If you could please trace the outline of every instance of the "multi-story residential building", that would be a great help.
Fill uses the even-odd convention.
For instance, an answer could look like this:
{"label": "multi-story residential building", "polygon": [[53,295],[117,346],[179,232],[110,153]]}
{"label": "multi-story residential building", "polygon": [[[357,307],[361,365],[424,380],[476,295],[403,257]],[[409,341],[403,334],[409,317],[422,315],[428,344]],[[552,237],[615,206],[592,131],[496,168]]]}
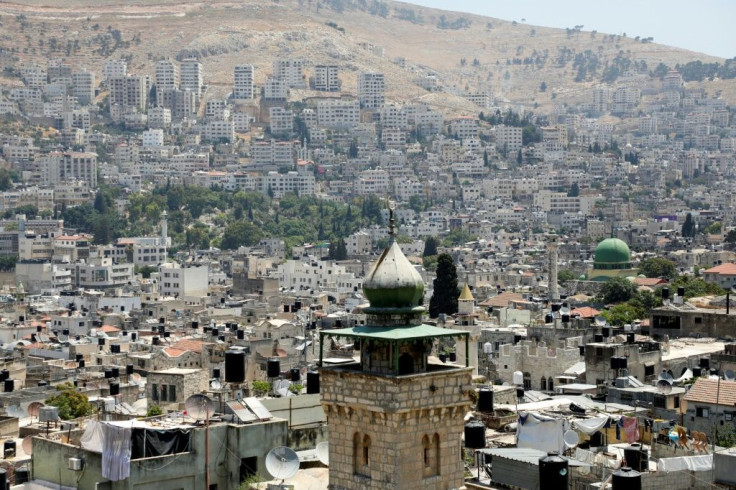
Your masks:
{"label": "multi-story residential building", "polygon": [[269,77],[266,81],[264,85],[264,98],[269,99],[284,99],[288,98],[289,91],[289,87],[286,81],[282,79],[274,77]]}
{"label": "multi-story residential building", "polygon": [[163,129],[167,128],[171,125],[172,117],[171,109],[162,107],[155,107],[148,110],[148,124],[149,128]]}
{"label": "multi-story residential building", "polygon": [[73,91],[74,95],[80,105],[89,105],[95,102],[95,74],[82,69],[81,71],[73,73],[72,77]]}
{"label": "multi-story residential building", "polygon": [[317,126],[332,129],[339,129],[350,128],[360,123],[360,104],[356,101],[328,100],[318,101],[317,108]]}
{"label": "multi-story residential building", "polygon": [[26,292],[32,294],[39,294],[45,291],[60,291],[67,290],[72,288],[71,272],[63,266],[58,264],[53,264],[44,260],[21,260],[16,264],[15,273],[16,280],[19,284],[23,284]]}
{"label": "multi-story residential building", "polygon": [[121,78],[127,76],[127,63],[123,60],[108,60],[105,64],[103,74],[105,82],[109,82],[112,78]]}
{"label": "multi-story residential building", "polygon": [[355,192],[359,195],[387,195],[391,188],[391,179],[388,172],[380,168],[362,171],[359,177],[355,184]]}
{"label": "multi-story residential building", "polygon": [[109,102],[111,107],[116,106],[136,108],[141,111],[145,110],[147,105],[148,97],[149,82],[148,77],[139,75],[129,75],[127,76],[115,77],[108,80],[110,92]]}
{"label": "multi-story residential building", "polygon": [[293,167],[295,160],[293,143],[289,142],[278,142],[272,139],[269,143],[263,142],[254,144],[252,148],[252,153],[253,165],[257,167],[273,166],[282,167]]}
{"label": "multi-story residential building", "polygon": [[242,65],[236,65],[234,69],[233,99],[252,99],[255,97],[254,88],[254,69],[253,65],[247,64]]}
{"label": "multi-story residential building", "polygon": [[202,94],[203,83],[202,66],[198,59],[189,58],[181,61],[180,66],[180,90],[188,90],[193,93],[198,97]]}
{"label": "multi-story residential building", "polygon": [[179,66],[177,64],[174,60],[167,58],[168,59],[159,60],[155,66],[155,83],[157,92],[178,88],[180,80]]}
{"label": "multi-story residential building", "polygon": [[471,138],[477,138],[479,129],[478,119],[473,117],[460,117],[453,119],[450,123],[450,128],[453,135],[457,138],[463,140]]}
{"label": "multi-story residential building", "polygon": [[52,152],[42,158],[39,162],[39,170],[42,178],[45,185],[57,184],[72,181],[84,181],[92,188],[97,187],[97,156],[95,153],[77,152],[68,152],[64,153]]}
{"label": "multi-story residential building", "polygon": [[288,59],[282,60],[280,59],[273,62],[273,77],[284,81],[289,88],[305,88],[306,86],[302,72],[304,61],[299,59]]}
{"label": "multi-story residential building", "polygon": [[54,262],[73,263],[81,259],[87,260],[90,254],[90,242],[92,237],[88,235],[58,235],[53,238],[53,254],[52,258]]}
{"label": "multi-story residential building", "polygon": [[181,298],[206,296],[208,291],[208,278],[209,270],[208,266],[189,266],[183,267],[174,263],[164,263],[159,265],[158,270],[160,291],[162,295]]}
{"label": "multi-story residential building", "polygon": [[406,112],[400,107],[392,104],[390,105],[384,105],[380,111],[380,120],[382,128],[399,128],[403,129],[408,127],[408,117]]}
{"label": "multi-story residential building", "polygon": [[349,256],[360,255],[367,255],[371,253],[372,249],[372,240],[370,235],[364,231],[359,231],[352,234],[345,239],[345,243],[347,252]]}
{"label": "multi-story residential building", "polygon": [[63,114],[63,123],[64,129],[78,129],[86,131],[89,131],[91,127],[91,119],[89,111],[85,109],[78,109],[76,110],[68,111]]}
{"label": "multi-story residential building", "polygon": [[275,135],[280,134],[289,134],[293,132],[294,128],[294,114],[292,110],[287,110],[282,107],[271,107],[269,109],[270,127],[271,133]]}
{"label": "multi-story residential building", "polygon": [[311,174],[301,174],[295,171],[290,171],[285,174],[272,171],[262,178],[261,190],[264,194],[268,193],[272,194],[274,198],[280,198],[287,193],[295,193],[299,195],[315,195],[315,177]]}
{"label": "multi-story residential building", "polygon": [[82,263],[75,263],[66,265],[66,268],[70,271],[73,287],[91,289],[107,289],[125,286],[131,283],[134,279],[135,274],[134,269],[135,265],[131,263],[116,263],[110,258],[91,258]]}
{"label": "multi-story residential building", "polygon": [[338,66],[334,65],[315,65],[315,70],[313,86],[316,91],[339,92],[341,85],[338,76]]}
{"label": "multi-story residential building", "polygon": [[164,134],[162,129],[149,129],[141,133],[142,145],[144,148],[149,147],[159,147],[163,146],[164,142]]}
{"label": "multi-story residential building", "polygon": [[232,143],[235,139],[235,133],[234,124],[232,121],[212,120],[206,123],[203,127],[202,134],[203,139],[211,142],[222,141]]}
{"label": "multi-story residential building", "polygon": [[197,172],[209,170],[209,155],[206,153],[181,153],[172,156],[169,163],[172,170],[179,175],[188,175]]}
{"label": "multi-story residential building", "polygon": [[370,109],[377,109],[384,105],[385,101],[385,78],[383,73],[371,72],[366,73],[360,73],[358,77],[358,99],[361,108]]}
{"label": "multi-story residential building", "polygon": [[25,63],[21,65],[20,71],[22,78],[27,87],[34,88],[43,88],[48,80],[48,75],[46,69],[33,63],[27,64]]}
{"label": "multi-story residential building", "polygon": [[220,99],[211,99],[206,102],[205,109],[205,119],[210,120],[215,120],[224,121],[230,119],[230,113],[229,106],[226,100]]}

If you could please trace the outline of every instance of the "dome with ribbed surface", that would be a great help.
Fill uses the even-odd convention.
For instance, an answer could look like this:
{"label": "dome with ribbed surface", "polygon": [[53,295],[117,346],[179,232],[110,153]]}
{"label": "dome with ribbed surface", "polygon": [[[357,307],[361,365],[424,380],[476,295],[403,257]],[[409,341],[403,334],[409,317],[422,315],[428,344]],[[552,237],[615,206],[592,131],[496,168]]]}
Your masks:
{"label": "dome with ribbed surface", "polygon": [[609,269],[631,268],[631,259],[630,250],[627,244],[622,240],[615,238],[609,238],[602,241],[595,250],[594,265],[595,269]]}
{"label": "dome with ribbed surface", "polygon": [[370,303],[370,309],[380,309],[411,310],[419,306],[423,298],[424,284],[420,275],[406,257],[396,242],[392,241],[391,245],[385,249],[366,277],[363,283],[363,290]]}

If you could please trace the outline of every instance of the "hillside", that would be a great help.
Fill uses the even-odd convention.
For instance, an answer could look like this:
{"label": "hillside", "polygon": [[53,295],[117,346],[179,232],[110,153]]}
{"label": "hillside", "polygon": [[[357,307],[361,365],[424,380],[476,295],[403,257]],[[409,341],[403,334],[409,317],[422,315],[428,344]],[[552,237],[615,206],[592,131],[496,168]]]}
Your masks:
{"label": "hillside", "polygon": [[[195,3],[171,0],[124,2],[120,0],[68,0],[61,6],[49,0],[19,0],[15,2],[0,2],[0,62],[6,65],[11,60],[44,62],[48,57],[61,57],[74,65],[83,65],[101,75],[106,58],[126,58],[131,72],[152,74],[153,61],[165,57],[199,55],[204,66],[206,83],[212,96],[226,95],[232,80],[232,65],[251,62],[256,68],[256,83],[262,83],[271,72],[271,63],[275,57],[302,57],[311,64],[328,63],[340,65],[344,92],[354,92],[357,72],[374,69],[386,73],[388,99],[397,101],[422,100],[456,114],[478,112],[476,107],[456,95],[466,91],[489,90],[506,103],[527,107],[577,102],[586,96],[586,89],[604,80],[613,80],[626,69],[652,73],[661,62],[670,67],[696,60],[724,63],[722,59],[637,39],[586,31],[579,26],[568,29],[554,29],[465,14],[447,12],[396,2],[369,0],[283,0],[212,1]],[[690,86],[700,84],[713,93],[719,93],[732,104],[736,99],[736,79],[690,82]],[[418,77],[434,73],[445,88],[443,93],[431,93],[414,83]]]}

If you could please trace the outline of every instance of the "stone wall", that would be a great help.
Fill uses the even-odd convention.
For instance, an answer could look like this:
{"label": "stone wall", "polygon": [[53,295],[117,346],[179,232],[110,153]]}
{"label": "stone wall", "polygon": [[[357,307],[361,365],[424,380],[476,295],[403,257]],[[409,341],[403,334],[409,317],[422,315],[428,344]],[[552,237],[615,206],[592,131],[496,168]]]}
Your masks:
{"label": "stone wall", "polygon": [[504,382],[512,383],[513,372],[518,371],[529,374],[531,381],[531,389],[537,390],[541,389],[541,379],[544,375],[546,380],[562,374],[576,363],[582,361],[577,344],[579,338],[566,339],[566,348],[557,348],[550,346],[543,342],[536,344],[531,341],[525,341],[514,346],[508,344],[501,346],[498,357],[495,361],[498,377]]}
{"label": "stone wall", "polygon": [[447,368],[435,367],[431,372],[405,376],[377,376],[344,367],[342,368],[321,368],[322,403],[328,418],[330,433],[330,489],[341,490],[408,488],[439,489],[458,488],[463,485],[463,466],[461,457],[464,416],[470,406],[469,394],[472,368]]}

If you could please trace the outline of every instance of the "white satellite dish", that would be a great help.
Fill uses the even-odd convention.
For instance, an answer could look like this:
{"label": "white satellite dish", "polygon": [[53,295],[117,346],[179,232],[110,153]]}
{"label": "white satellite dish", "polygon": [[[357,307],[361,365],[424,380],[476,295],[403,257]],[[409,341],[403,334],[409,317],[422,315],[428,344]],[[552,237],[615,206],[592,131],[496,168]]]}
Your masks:
{"label": "white satellite dish", "polygon": [[660,374],[658,378],[658,380],[664,380],[670,382],[671,384],[674,380],[673,376],[668,372],[663,370]]}
{"label": "white satellite dish", "polygon": [[273,383],[273,391],[283,397],[286,397],[290,395],[290,391],[289,389],[291,385],[291,381],[287,380],[278,380]]}
{"label": "white satellite dish", "polygon": [[598,326],[602,326],[607,324],[607,322],[605,318],[601,316],[596,316],[594,319],[595,324]]}
{"label": "white satellite dish", "polygon": [[130,385],[131,384],[140,386],[140,383],[142,379],[142,376],[138,373],[132,373],[129,378]]}
{"label": "white satellite dish", "polygon": [[672,390],[672,381],[665,379],[661,379],[657,382],[656,386],[659,392],[663,394],[669,394]]}
{"label": "white satellite dish", "polygon": [[326,466],[329,466],[329,444],[326,440],[325,442],[321,442],[316,445],[316,454],[319,461]]}
{"label": "white satellite dish", "polygon": [[39,413],[39,409],[44,406],[46,406],[41,402],[36,401],[29,404],[27,410],[29,416],[32,417],[38,417]]}
{"label": "white satellite dish", "polygon": [[577,432],[573,430],[567,430],[563,435],[563,440],[567,448],[574,448],[579,444],[580,440],[579,436]]}
{"label": "white satellite dish", "polygon": [[211,418],[215,412],[215,406],[212,400],[204,395],[196,394],[189,397],[185,402],[185,408],[188,415],[196,420],[202,420]]}
{"label": "white satellite dish", "polygon": [[210,382],[210,388],[214,390],[220,390],[222,387],[222,385],[219,379],[214,379],[214,380]]}
{"label": "white satellite dish", "polygon": [[288,447],[282,446],[271,449],[266,457],[265,463],[266,469],[273,478],[279,480],[285,480],[295,476],[299,469],[300,462],[297,453]]}
{"label": "white satellite dish", "polygon": [[24,438],[22,442],[21,446],[24,452],[27,456],[31,456],[32,454],[32,438],[34,437],[29,435]]}

